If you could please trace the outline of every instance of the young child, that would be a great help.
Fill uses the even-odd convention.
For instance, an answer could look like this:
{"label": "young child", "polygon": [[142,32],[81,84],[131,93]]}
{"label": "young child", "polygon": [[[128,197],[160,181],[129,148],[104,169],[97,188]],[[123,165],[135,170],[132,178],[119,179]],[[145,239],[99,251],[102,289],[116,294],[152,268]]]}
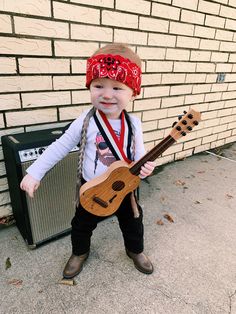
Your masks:
{"label": "young child", "polygon": [[[72,278],[80,273],[84,263],[89,255],[92,232],[103,218],[92,214],[84,209],[79,202],[79,189],[82,184],[104,173],[112,163],[118,159],[138,161],[145,153],[140,119],[128,114],[125,109],[132,100],[140,93],[141,79],[141,59],[125,44],[113,43],[99,49],[87,60],[86,87],[90,89],[92,109],[86,111],[72,123],[62,136],[48,147],[44,152],[27,170],[27,174],[20,183],[21,189],[25,191],[32,197],[39,186],[42,178],[53,166],[70,152],[73,147],[80,143],[78,170],[76,206],[76,212],[72,222],[71,240],[72,244],[72,254],[67,263],[63,272],[64,278]],[[135,267],[140,271],[146,274],[152,274],[153,266],[149,259],[143,252],[143,235],[142,208],[137,204],[132,192],[124,198],[116,213],[123,236],[126,253],[133,261]],[[148,161],[140,170],[140,177],[143,178],[150,175],[154,170],[155,162]]]}

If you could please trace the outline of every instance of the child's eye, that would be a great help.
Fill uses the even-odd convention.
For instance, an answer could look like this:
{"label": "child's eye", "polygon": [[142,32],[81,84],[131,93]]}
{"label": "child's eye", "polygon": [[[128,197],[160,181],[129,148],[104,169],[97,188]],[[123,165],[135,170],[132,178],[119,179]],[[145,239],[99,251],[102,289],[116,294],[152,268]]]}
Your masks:
{"label": "child's eye", "polygon": [[102,85],[101,84],[97,84],[93,86],[96,88],[102,88]]}
{"label": "child's eye", "polygon": [[122,90],[122,88],[118,87],[113,87],[114,90]]}

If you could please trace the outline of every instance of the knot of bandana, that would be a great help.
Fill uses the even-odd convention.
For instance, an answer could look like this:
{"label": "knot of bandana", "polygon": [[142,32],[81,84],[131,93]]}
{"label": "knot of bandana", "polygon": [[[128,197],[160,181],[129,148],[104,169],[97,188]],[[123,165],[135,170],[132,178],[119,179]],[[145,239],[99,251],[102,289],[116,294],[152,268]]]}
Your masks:
{"label": "knot of bandana", "polygon": [[135,63],[131,62],[128,58],[125,58],[119,55],[105,54],[102,54],[93,56],[87,60],[86,83],[86,87],[89,88],[91,81],[97,78],[107,78],[118,81],[126,85],[132,89],[135,96],[140,94],[141,84],[141,70],[139,66]]}

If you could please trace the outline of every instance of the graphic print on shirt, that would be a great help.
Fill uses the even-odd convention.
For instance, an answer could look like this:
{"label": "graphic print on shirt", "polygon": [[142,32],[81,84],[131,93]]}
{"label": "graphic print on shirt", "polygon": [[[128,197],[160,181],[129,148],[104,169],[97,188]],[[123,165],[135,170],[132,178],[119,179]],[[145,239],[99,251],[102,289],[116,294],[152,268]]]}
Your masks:
{"label": "graphic print on shirt", "polygon": [[[96,135],[95,143],[96,147],[95,165],[94,170],[94,175],[96,172],[96,170],[98,162],[100,162],[104,165],[108,167],[115,161],[116,161],[116,159],[112,153],[100,132],[99,131]],[[119,140],[120,136],[120,132],[114,130],[115,133]]]}

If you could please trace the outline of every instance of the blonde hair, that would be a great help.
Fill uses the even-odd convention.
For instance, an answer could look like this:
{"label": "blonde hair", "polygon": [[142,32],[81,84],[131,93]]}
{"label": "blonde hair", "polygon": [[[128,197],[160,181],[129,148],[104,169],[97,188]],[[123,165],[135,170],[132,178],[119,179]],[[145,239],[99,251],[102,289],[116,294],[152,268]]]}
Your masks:
{"label": "blonde hair", "polygon": [[103,47],[100,48],[94,52],[93,56],[101,54],[105,54],[120,55],[125,58],[127,58],[131,61],[135,63],[141,68],[141,64],[142,64],[140,57],[131,49],[129,48],[127,44],[123,43],[111,43],[113,44],[108,44]]}

